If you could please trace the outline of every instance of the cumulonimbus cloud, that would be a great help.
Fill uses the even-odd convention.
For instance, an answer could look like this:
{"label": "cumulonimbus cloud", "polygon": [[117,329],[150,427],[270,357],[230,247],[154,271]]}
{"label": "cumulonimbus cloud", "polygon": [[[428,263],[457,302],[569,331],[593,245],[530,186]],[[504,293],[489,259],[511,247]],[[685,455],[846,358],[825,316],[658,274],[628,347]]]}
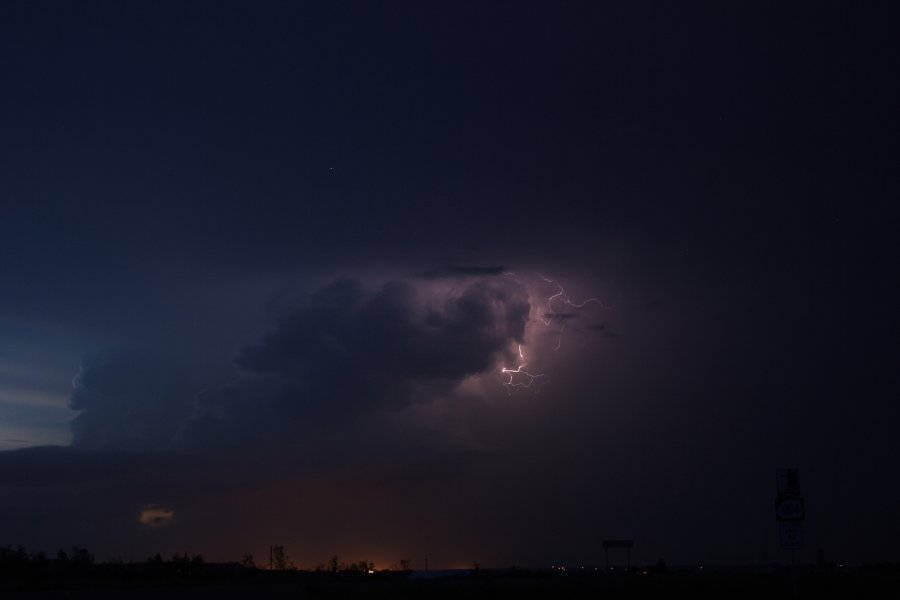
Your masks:
{"label": "cumulonimbus cloud", "polygon": [[69,401],[70,408],[81,412],[72,420],[73,446],[87,450],[141,451],[158,449],[170,441],[192,410],[192,396],[203,387],[190,367],[160,353],[130,349],[116,348],[85,358],[77,375],[74,379]]}
{"label": "cumulonimbus cloud", "polygon": [[258,442],[260,435],[283,442],[285,432],[288,438],[379,410],[401,409],[422,396],[422,386],[449,387],[469,376],[493,369],[499,357],[515,342],[522,343],[531,308],[526,288],[510,278],[490,276],[471,277],[449,283],[434,280],[392,281],[371,292],[356,280],[342,279],[311,295],[281,318],[272,332],[242,350],[236,362],[243,375],[235,382],[206,392],[198,398],[198,414],[187,425],[181,438],[184,443],[216,444],[216,440],[227,443]]}
{"label": "cumulonimbus cloud", "polygon": [[371,290],[355,279],[341,278],[297,301],[258,342],[246,345],[237,355],[238,379],[205,389],[187,366],[159,353],[115,349],[87,357],[73,383],[69,407],[80,412],[72,421],[73,446],[84,450],[149,451],[175,448],[197,450],[277,438],[286,433],[293,437],[379,410],[399,410],[413,402],[427,402],[429,388],[447,390],[467,377],[493,369],[502,355],[524,338],[531,308],[527,290],[517,280],[497,274],[499,268],[450,268],[453,276],[392,280]]}

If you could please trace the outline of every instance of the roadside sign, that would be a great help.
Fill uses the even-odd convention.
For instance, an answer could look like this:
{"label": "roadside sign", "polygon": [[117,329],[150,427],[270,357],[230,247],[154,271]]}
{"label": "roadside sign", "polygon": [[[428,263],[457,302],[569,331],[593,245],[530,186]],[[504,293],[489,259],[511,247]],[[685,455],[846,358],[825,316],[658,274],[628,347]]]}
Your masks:
{"label": "roadside sign", "polygon": [[775,500],[776,520],[780,522],[798,522],[805,519],[805,505],[802,497],[780,497]]}
{"label": "roadside sign", "polygon": [[803,548],[803,532],[802,525],[798,523],[788,522],[779,522],[779,533],[781,548],[784,549],[797,550]]}
{"label": "roadside sign", "polygon": [[777,469],[776,474],[777,495],[780,497],[785,496],[799,496],[800,494],[798,469],[793,468],[788,468],[784,469]]}

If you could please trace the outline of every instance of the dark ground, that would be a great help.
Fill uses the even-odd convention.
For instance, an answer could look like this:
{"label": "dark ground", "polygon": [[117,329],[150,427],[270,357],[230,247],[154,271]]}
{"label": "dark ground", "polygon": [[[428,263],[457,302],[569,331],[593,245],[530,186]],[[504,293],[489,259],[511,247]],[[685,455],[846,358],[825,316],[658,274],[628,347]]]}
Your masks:
{"label": "dark ground", "polygon": [[[235,598],[271,599],[292,598],[612,598],[792,598],[792,580],[788,574],[771,575],[674,573],[645,575],[561,574],[546,572],[483,571],[446,578],[420,579],[397,573],[347,577],[302,573],[276,578],[266,575],[234,578],[222,581],[176,582],[153,582],[105,580],[56,582],[51,585],[36,583],[29,589],[0,586],[0,597],[12,599],[101,598],[171,599],[206,598],[226,599]],[[900,572],[875,570],[848,574],[802,574],[797,579],[798,598],[900,598]]]}

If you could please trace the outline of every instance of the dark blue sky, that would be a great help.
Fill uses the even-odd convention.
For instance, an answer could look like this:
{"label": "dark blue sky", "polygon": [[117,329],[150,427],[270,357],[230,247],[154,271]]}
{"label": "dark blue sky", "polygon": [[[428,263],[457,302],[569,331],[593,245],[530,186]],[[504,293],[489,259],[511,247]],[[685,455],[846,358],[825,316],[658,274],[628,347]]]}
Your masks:
{"label": "dark blue sky", "polygon": [[[890,4],[770,3],[467,3],[6,2],[0,12],[0,508],[21,517],[0,527],[0,542],[40,547],[88,545],[102,557],[192,549],[223,560],[283,542],[303,564],[359,552],[384,564],[428,553],[437,564],[599,562],[598,539],[634,536],[641,561],[752,563],[779,554],[771,507],[776,467],[798,466],[809,506],[808,549],[849,561],[897,559],[897,301],[897,13]],[[540,392],[506,393],[502,368],[539,369]],[[152,528],[138,518],[152,507],[173,511],[172,521]]]}

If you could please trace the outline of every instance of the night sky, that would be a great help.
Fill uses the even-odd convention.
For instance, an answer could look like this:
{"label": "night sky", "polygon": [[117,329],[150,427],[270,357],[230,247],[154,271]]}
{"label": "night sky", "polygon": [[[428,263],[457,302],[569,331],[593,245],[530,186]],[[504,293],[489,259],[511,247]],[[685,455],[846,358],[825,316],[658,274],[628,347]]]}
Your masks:
{"label": "night sky", "polygon": [[805,562],[821,547],[827,559],[852,563],[900,559],[900,349],[898,215],[900,20],[892,3],[310,2],[6,2],[0,12],[0,543],[47,550],[85,545],[100,559],[142,560],[155,553],[200,552],[209,560],[236,560],[279,543],[303,569],[339,558],[431,567],[602,564],[602,539],[635,539],[634,561],[692,565],[783,562],[774,515],[776,468],[797,467],[807,508]]}

